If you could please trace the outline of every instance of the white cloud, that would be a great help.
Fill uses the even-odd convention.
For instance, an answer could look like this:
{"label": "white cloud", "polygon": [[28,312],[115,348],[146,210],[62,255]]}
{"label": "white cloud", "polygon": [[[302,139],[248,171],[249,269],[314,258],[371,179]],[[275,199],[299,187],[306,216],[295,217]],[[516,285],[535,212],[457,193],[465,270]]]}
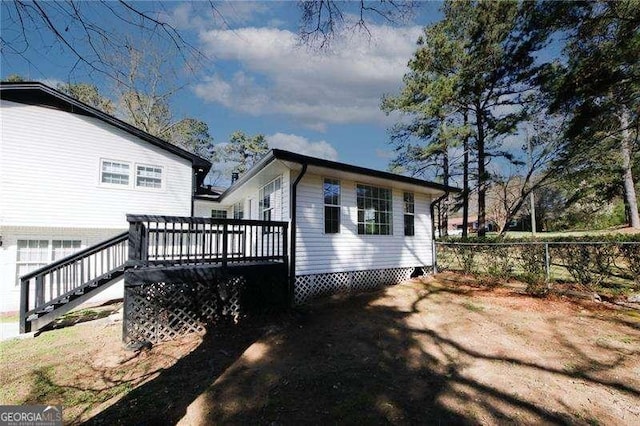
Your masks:
{"label": "white cloud", "polygon": [[[273,28],[259,28],[251,27],[234,30],[214,30],[200,33],[203,48],[210,56],[220,61],[229,61],[237,65],[242,71],[230,76],[214,75],[196,87],[196,94],[207,101],[219,103],[229,108],[255,115],[280,114],[287,116],[310,128],[323,130],[328,123],[392,122],[379,109],[381,95],[398,91],[408,62],[415,49],[415,42],[421,30],[419,26],[396,28],[385,26],[370,26],[371,38],[359,33],[348,34],[336,40],[330,52],[312,51],[299,44],[296,34],[290,31]],[[208,94],[220,89],[222,83],[226,84],[224,97]]]}
{"label": "white cloud", "polygon": [[330,144],[324,140],[311,142],[308,138],[293,134],[276,133],[265,137],[270,148],[277,148],[302,154],[334,161],[338,159],[338,154],[335,148]]}
{"label": "white cloud", "polygon": [[269,11],[268,5],[263,2],[241,1],[243,2],[231,1],[218,1],[214,2],[188,2],[178,4],[175,8],[160,13],[159,19],[165,21],[179,30],[190,30],[205,31],[213,29],[224,29],[240,25],[244,25],[256,17],[264,14]]}

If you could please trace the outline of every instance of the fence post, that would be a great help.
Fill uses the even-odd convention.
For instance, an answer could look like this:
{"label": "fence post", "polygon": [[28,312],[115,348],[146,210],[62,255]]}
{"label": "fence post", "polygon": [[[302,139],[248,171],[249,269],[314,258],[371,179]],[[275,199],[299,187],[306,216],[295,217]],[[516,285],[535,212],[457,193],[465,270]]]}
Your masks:
{"label": "fence post", "polygon": [[434,238],[433,240],[432,238],[432,270],[434,275],[438,273],[437,260],[437,243]]}
{"label": "fence post", "polygon": [[548,242],[545,242],[545,264],[546,282],[548,287],[550,288],[550,263],[549,250],[549,246]]}

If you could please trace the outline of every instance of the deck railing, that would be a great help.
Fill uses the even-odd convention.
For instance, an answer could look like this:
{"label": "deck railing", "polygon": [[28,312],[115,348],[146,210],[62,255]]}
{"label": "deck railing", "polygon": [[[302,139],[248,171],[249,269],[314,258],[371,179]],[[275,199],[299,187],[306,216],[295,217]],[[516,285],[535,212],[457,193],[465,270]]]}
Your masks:
{"label": "deck railing", "polygon": [[261,261],[288,262],[288,226],[287,222],[166,216],[128,215],[127,219],[130,225],[129,236],[129,266],[167,266],[185,264],[217,264],[226,265],[233,262],[257,262]]}
{"label": "deck railing", "polygon": [[20,313],[21,317],[21,330],[26,330],[27,317],[31,314],[52,304],[59,300],[72,294],[82,287],[102,278],[113,271],[124,267],[128,257],[127,251],[128,247],[127,241],[128,233],[125,232],[94,246],[82,250],[29,273],[20,277],[21,287]]}

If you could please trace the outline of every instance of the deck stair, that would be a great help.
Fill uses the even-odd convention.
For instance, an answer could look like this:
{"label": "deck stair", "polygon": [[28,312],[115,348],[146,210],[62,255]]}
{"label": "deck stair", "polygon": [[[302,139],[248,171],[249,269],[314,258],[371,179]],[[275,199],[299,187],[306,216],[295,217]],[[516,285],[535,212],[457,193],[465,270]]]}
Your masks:
{"label": "deck stair", "polygon": [[21,277],[20,328],[21,333],[39,330],[107,288],[122,278],[127,267],[126,263],[128,258],[128,232],[124,232],[110,239],[85,249],[25,275]]}

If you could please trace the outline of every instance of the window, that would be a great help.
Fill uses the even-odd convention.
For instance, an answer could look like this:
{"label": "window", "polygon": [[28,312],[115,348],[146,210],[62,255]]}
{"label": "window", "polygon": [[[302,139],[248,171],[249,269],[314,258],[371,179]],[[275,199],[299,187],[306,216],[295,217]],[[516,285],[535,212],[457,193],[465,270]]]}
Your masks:
{"label": "window", "polygon": [[222,210],[214,209],[212,210],[211,211],[211,217],[214,219],[226,219],[227,217],[227,212],[226,210]]}
{"label": "window", "polygon": [[357,220],[358,234],[373,235],[392,235],[392,194],[390,189],[358,184],[357,185]]}
{"label": "window", "polygon": [[323,191],[324,199],[324,218],[325,232],[326,234],[339,233],[340,223],[340,181],[333,179],[324,179]]}
{"label": "window", "polygon": [[136,187],[153,188],[162,188],[162,167],[157,166],[136,165]]}
{"label": "window", "polygon": [[19,278],[26,274],[50,263],[72,254],[81,248],[81,240],[37,240],[17,240],[16,277],[16,283],[19,284]]}
{"label": "window", "polygon": [[278,177],[260,189],[260,195],[259,207],[262,220],[268,221],[281,219],[282,193],[281,189],[282,183],[282,178]]}
{"label": "window", "polygon": [[243,219],[244,217],[244,202],[242,201],[233,205],[233,218],[236,219]]}
{"label": "window", "polygon": [[101,183],[126,186],[129,186],[129,177],[130,167],[128,163],[106,160],[102,160],[101,167]]}
{"label": "window", "polygon": [[404,192],[403,200],[404,208],[404,236],[415,236],[414,217],[415,204],[414,201],[414,194],[410,192]]}
{"label": "window", "polygon": [[52,256],[51,260],[54,261],[61,259],[74,253],[81,248],[81,240],[52,240]]}

